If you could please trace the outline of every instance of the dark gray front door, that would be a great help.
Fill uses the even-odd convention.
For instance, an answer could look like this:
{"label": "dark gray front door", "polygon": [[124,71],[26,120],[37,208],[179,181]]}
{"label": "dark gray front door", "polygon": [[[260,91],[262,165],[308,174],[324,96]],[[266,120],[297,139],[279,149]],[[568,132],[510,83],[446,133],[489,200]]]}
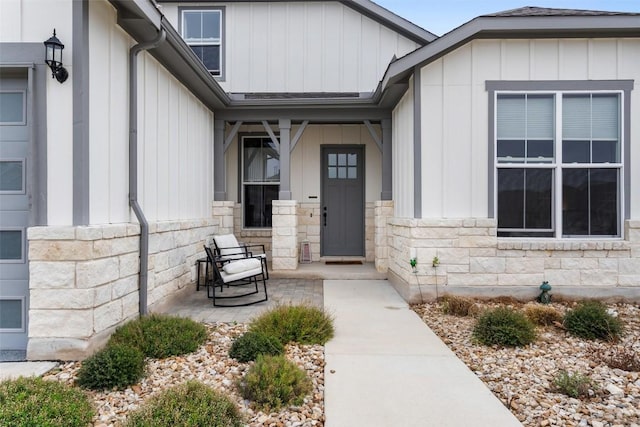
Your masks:
{"label": "dark gray front door", "polygon": [[27,82],[26,73],[3,72],[0,76],[0,350],[25,350],[27,343],[27,319],[29,296],[26,229],[28,225],[30,204],[27,190],[28,164],[29,121],[27,115]]}
{"label": "dark gray front door", "polygon": [[321,256],[364,256],[365,205],[364,192],[364,146],[355,146],[340,145],[336,146],[321,146],[322,189],[321,194]]}

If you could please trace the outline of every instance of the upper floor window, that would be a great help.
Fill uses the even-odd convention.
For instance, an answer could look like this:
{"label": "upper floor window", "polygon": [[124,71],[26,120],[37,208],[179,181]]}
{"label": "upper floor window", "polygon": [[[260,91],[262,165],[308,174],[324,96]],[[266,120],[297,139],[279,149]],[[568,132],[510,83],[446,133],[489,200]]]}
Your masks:
{"label": "upper floor window", "polygon": [[222,69],[223,47],[222,41],[223,31],[223,11],[221,8],[213,9],[193,9],[181,8],[181,25],[182,37],[200,59],[212,75],[217,76],[222,76]]}
{"label": "upper floor window", "polygon": [[621,92],[563,92],[531,93],[498,93],[496,97],[495,151],[498,236],[511,237],[617,237],[621,236],[623,188],[623,149],[621,125],[622,109]]}

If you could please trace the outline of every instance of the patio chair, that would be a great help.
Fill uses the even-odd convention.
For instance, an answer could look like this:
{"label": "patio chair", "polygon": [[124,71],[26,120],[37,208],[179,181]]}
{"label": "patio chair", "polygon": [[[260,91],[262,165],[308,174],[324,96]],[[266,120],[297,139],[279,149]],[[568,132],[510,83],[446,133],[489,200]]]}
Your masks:
{"label": "patio chair", "polygon": [[[215,255],[210,247],[204,246],[208,260],[212,268],[212,276],[207,282],[207,288],[208,296],[213,299],[213,307],[231,307],[246,306],[266,301],[268,300],[266,281],[268,279],[267,272],[266,257],[260,256],[247,256],[243,258],[231,258],[224,256]],[[246,297],[260,293],[258,282],[262,282],[264,297],[247,301]],[[227,294],[223,295],[225,285],[227,289]],[[222,303],[217,302],[222,299]]]}
{"label": "patio chair", "polygon": [[265,269],[266,279],[269,280],[269,274],[266,265],[266,258],[267,258],[264,244],[249,244],[239,243],[234,234],[222,234],[213,236],[213,243],[215,255],[225,259],[239,259],[251,257],[260,257],[264,259],[265,263]]}

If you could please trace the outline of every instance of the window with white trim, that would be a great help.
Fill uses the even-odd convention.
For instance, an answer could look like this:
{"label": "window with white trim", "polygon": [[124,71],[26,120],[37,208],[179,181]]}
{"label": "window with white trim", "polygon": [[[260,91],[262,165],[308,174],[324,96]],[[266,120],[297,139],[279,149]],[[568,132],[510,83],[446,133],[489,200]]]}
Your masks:
{"label": "window with white trim", "polygon": [[223,28],[223,11],[221,8],[211,9],[181,9],[181,25],[182,37],[213,76],[222,76],[222,58],[223,46],[222,42]]}
{"label": "window with white trim", "polygon": [[245,228],[270,228],[272,224],[272,201],[278,199],[279,195],[280,174],[279,153],[277,147],[269,137],[252,137],[242,137],[242,171],[243,223]]}
{"label": "window with white trim", "polygon": [[496,96],[495,138],[496,209],[499,237],[617,237],[621,236],[623,180],[623,148],[621,126],[621,92],[571,92],[529,93],[498,92]]}

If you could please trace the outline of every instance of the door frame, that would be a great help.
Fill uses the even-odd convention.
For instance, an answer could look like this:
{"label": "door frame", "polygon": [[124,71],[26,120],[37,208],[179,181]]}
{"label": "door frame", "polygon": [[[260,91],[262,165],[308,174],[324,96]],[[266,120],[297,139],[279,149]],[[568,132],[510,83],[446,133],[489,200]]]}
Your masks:
{"label": "door frame", "polygon": [[[320,257],[330,257],[334,256],[341,257],[364,257],[366,253],[366,163],[366,144],[321,144],[320,147]],[[362,155],[361,205],[362,210],[361,225],[362,239],[361,243],[362,251],[360,254],[343,255],[327,255],[325,252],[324,242],[323,211],[325,196],[325,183],[326,159],[325,154],[327,150],[336,149],[359,149]]]}

